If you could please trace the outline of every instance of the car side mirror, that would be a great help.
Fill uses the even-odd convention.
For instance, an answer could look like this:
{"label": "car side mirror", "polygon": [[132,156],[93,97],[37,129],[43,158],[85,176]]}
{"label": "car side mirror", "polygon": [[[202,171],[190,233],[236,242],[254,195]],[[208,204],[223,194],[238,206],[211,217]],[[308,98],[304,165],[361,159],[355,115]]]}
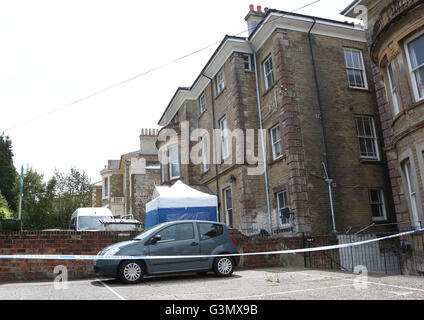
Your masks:
{"label": "car side mirror", "polygon": [[160,235],[156,235],[152,237],[150,241],[150,244],[155,244],[159,241],[161,240],[161,236]]}

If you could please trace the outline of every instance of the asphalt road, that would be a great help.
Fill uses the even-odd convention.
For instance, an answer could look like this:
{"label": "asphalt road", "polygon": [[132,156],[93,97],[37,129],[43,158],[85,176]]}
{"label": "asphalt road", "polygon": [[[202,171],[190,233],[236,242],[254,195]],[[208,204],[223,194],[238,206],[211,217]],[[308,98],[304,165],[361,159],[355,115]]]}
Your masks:
{"label": "asphalt road", "polygon": [[212,273],[203,276],[188,274],[145,278],[142,283],[134,285],[124,285],[112,279],[93,279],[70,281],[66,283],[67,289],[62,282],[56,288],[54,282],[36,282],[0,283],[0,299],[5,300],[33,299],[50,300],[134,300],[254,300],[258,299],[275,300],[381,300],[424,300],[424,277],[370,275],[366,277],[349,273],[317,270],[300,270],[276,268],[264,269],[236,270],[231,278],[218,278]]}

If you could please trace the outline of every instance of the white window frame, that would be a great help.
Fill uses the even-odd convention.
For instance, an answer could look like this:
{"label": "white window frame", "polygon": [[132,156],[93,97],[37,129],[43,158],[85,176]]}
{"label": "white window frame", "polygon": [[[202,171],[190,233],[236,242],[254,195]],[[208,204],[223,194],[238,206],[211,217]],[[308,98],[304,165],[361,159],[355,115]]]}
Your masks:
{"label": "white window frame", "polygon": [[392,79],[392,74],[396,80],[397,77],[394,74],[395,70],[393,67],[393,62],[390,62],[387,66],[387,74],[389,85],[392,101],[394,116],[395,116],[400,113],[400,108],[398,88],[398,83],[394,84],[394,79]]}
{"label": "white window frame", "polygon": [[[108,175],[103,178],[102,187],[102,199],[109,199],[110,191],[110,176]],[[107,178],[107,185],[105,189],[105,181]],[[107,194],[105,194],[105,191],[107,191]]]}
{"label": "white window frame", "polygon": [[[414,227],[420,227],[420,217],[418,197],[418,188],[413,177],[411,177],[410,171],[414,171],[414,167],[411,162],[411,158],[406,158],[402,163],[402,168],[406,181],[407,192],[406,194],[408,198],[410,206],[413,221]],[[408,169],[409,166],[409,171]]]}
{"label": "white window frame", "polygon": [[[384,193],[384,189],[378,188],[371,188],[369,189],[368,190],[369,202],[370,206],[374,205],[378,205],[380,210],[380,214],[377,218],[372,215],[372,220],[375,221],[386,221],[387,219],[387,213],[385,199]],[[376,191],[379,197],[378,202],[373,202],[371,198],[371,193],[372,191]]]}
{"label": "white window frame", "polygon": [[224,70],[223,68],[217,73],[216,78],[216,94],[218,95],[224,90],[225,86],[225,77]]}
{"label": "white window frame", "polygon": [[[366,160],[380,161],[380,152],[379,148],[377,135],[375,125],[374,118],[370,116],[359,115],[355,115],[355,123],[357,132],[357,136],[359,145],[360,157],[361,159]],[[376,152],[376,156],[368,156],[362,155],[361,145],[360,143],[361,139],[372,139],[374,147]],[[369,119],[372,126],[372,132],[373,136],[361,136],[359,132],[358,121],[357,121],[359,118],[364,119]]]}
{"label": "white window frame", "polygon": [[[270,129],[272,152],[273,160],[275,160],[279,159],[284,156],[283,155],[282,147],[281,132],[280,126],[279,124]],[[274,141],[273,131],[278,129],[280,138],[276,141]],[[280,155],[277,155],[275,150],[276,144],[279,144],[280,146]]]}
{"label": "white window frame", "polygon": [[209,135],[208,134],[204,134],[201,138],[202,154],[202,169],[203,173],[208,172],[210,168],[210,164],[209,147],[209,143],[208,139]]}
{"label": "white window frame", "polygon": [[412,68],[412,63],[410,57],[409,44],[414,41],[423,36],[424,36],[424,31],[423,31],[405,41],[404,48],[408,64],[408,69],[409,67],[410,74],[409,74],[413,89],[414,92],[415,102],[420,102],[418,101],[424,100],[424,94],[420,98],[420,93],[418,88],[417,81],[415,73],[418,69],[424,68],[424,64],[416,67],[417,68]]}
{"label": "white window frame", "polygon": [[[292,223],[288,222],[284,224],[282,223],[281,218],[282,210],[286,208],[289,208],[288,197],[287,191],[285,190],[277,193],[276,192],[277,211],[277,216],[278,224],[280,228],[286,228],[291,226],[291,224]],[[280,201],[280,197],[279,196],[281,195],[284,194],[285,202],[286,202],[284,207],[281,207]]]}
{"label": "white window frame", "polygon": [[[244,70],[247,71],[253,71],[253,70],[252,66],[253,68],[252,55],[250,54],[243,54]],[[246,65],[247,63],[249,67],[247,68],[246,69]],[[247,58],[247,62],[246,60],[245,58]]]}
{"label": "white window frame", "polygon": [[[226,160],[230,155],[229,149],[228,124],[227,117],[225,116],[219,120],[219,124],[221,141],[221,158],[222,160]],[[224,125],[225,122],[225,127]]]}
{"label": "white window frame", "polygon": [[[170,180],[172,180],[180,178],[181,174],[181,170],[179,160],[179,148],[177,144],[175,145],[169,146],[168,150],[169,158],[169,174]],[[179,174],[175,176],[173,176],[173,172],[172,167],[176,165],[178,165],[178,172]],[[177,159],[172,159],[172,152],[171,150],[175,149],[176,147],[177,153]]]}
{"label": "white window frame", "polygon": [[[233,196],[231,187],[228,187],[223,189],[224,205],[224,210],[225,220],[228,227],[232,228],[234,227],[234,223],[233,204]],[[228,208],[227,197],[227,192],[230,192],[231,198],[231,208]],[[230,214],[231,216],[231,222],[230,219]],[[228,212],[231,211],[231,214]]]}
{"label": "white window frame", "polygon": [[205,92],[203,92],[199,97],[198,101],[199,103],[199,115],[202,115],[206,110],[206,99]]}
{"label": "white window frame", "polygon": [[[274,66],[272,58],[272,55],[271,55],[267,58],[266,58],[262,64],[263,68],[264,78],[265,87],[265,91],[268,91],[275,83]],[[266,68],[267,68],[266,66],[269,61],[271,64],[271,69],[267,72]],[[269,83],[269,81],[268,76],[270,75],[272,79],[272,83]]]}
{"label": "white window frame", "polygon": [[[345,65],[349,87],[349,88],[356,89],[368,90],[368,84],[366,70],[362,50],[357,49],[353,48],[349,48],[345,47],[343,53],[344,53]],[[362,70],[360,67],[359,69],[352,66],[348,66],[348,62],[346,58],[346,51],[356,52],[359,53],[360,58],[360,62],[362,65]],[[349,79],[349,74],[348,70],[361,71],[364,83],[364,87],[355,85],[352,85]],[[352,58],[353,60],[353,55]]]}

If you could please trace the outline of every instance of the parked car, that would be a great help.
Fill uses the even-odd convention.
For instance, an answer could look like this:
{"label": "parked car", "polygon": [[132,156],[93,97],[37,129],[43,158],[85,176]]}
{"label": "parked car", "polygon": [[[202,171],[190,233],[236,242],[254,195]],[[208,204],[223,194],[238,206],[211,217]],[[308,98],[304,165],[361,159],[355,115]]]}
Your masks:
{"label": "parked car", "polygon": [[147,230],[131,240],[114,244],[105,248],[99,252],[97,256],[140,256],[207,255],[223,255],[218,257],[183,258],[167,259],[117,260],[95,260],[94,271],[102,276],[113,277],[118,279],[125,283],[139,283],[145,275],[155,275],[169,273],[191,272],[204,273],[213,270],[217,276],[224,277],[231,276],[240,259],[239,257],[226,256],[226,254],[238,254],[236,241],[225,224],[207,221],[174,221],[157,225]]}

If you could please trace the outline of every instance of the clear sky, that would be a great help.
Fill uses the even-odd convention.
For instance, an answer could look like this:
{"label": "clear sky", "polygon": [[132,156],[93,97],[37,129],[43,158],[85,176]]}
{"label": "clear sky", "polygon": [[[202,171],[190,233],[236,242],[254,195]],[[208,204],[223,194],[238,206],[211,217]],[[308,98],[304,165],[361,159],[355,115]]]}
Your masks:
{"label": "clear sky", "polygon": [[[138,150],[140,128],[158,128],[157,123],[178,86],[191,86],[225,34],[234,35],[248,29],[244,19],[251,4],[287,11],[291,11],[309,3],[314,0],[293,0],[257,2],[243,0],[225,1],[221,0],[207,1],[203,0],[157,1],[152,2],[131,0],[2,0],[0,4],[0,131],[15,126],[136,75],[144,72],[204,47],[215,44],[208,49],[101,94],[5,132],[12,139],[15,167],[30,165],[49,179],[56,169],[66,173],[73,165],[86,171],[95,183],[100,180],[100,171],[109,159],[119,159],[121,154]],[[344,21],[348,20],[339,14],[352,0],[322,0],[316,4],[296,12]]]}

